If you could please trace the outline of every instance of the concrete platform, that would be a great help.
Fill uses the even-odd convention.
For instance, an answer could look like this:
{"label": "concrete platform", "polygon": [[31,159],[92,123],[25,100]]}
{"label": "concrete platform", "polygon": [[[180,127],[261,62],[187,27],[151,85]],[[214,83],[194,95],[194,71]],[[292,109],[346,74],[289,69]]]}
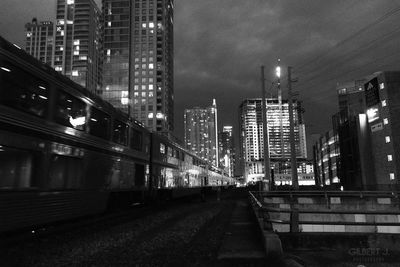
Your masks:
{"label": "concrete platform", "polygon": [[262,261],[266,259],[266,255],[260,235],[257,223],[253,217],[251,209],[247,201],[243,200],[238,202],[232,213],[231,221],[225,232],[224,238],[218,254],[218,260],[255,260],[258,262]]}

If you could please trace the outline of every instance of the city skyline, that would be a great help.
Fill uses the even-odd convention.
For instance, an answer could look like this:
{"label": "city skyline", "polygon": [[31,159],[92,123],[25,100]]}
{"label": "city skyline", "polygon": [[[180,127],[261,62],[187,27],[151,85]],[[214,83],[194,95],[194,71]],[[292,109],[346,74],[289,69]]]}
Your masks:
{"label": "city skyline", "polygon": [[[399,63],[394,63],[396,42],[385,43],[388,39],[393,40],[394,21],[398,16],[395,3],[388,1],[338,1],[321,4],[317,1],[305,1],[294,3],[289,1],[267,2],[256,1],[249,3],[235,1],[175,1],[174,31],[175,39],[175,134],[183,140],[183,109],[195,106],[203,106],[214,96],[219,104],[221,124],[232,124],[237,130],[238,119],[237,110],[241,100],[250,97],[260,97],[260,65],[266,64],[267,90],[273,77],[273,70],[278,58],[281,58],[283,73],[288,65],[294,66],[294,75],[300,79],[294,86],[294,90],[299,92],[299,99],[304,99],[305,119],[308,134],[316,133],[321,134],[329,129],[331,115],[337,111],[336,84],[369,74],[381,70],[395,70],[400,68]],[[6,7],[1,13],[0,35],[11,41],[23,45],[24,35],[24,25],[34,17],[41,21],[54,19],[55,1],[43,1],[41,6],[31,5],[29,9],[23,8],[30,1],[13,1],[7,0],[3,2]],[[286,93],[285,72],[282,79],[283,97]],[[334,49],[340,45],[340,51]],[[368,52],[363,51],[368,48]]]}

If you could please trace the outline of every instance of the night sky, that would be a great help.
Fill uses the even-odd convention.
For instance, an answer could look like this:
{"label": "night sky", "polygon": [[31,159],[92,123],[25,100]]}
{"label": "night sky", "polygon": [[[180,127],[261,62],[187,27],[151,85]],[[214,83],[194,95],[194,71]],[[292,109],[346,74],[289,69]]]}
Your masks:
{"label": "night sky", "polygon": [[[297,82],[292,89],[299,92],[298,99],[303,100],[305,111],[306,131],[309,136],[327,131],[332,127],[331,117],[337,110],[336,85],[348,81],[352,81],[381,70],[400,70],[400,10],[398,1],[386,0],[337,0],[333,1],[309,0],[182,0],[175,0],[174,28],[175,106],[176,135],[183,140],[183,109],[198,106],[210,106],[214,97],[217,101],[219,116],[219,126],[230,124],[238,128],[238,107],[243,99],[261,96],[260,66],[265,65],[267,84],[267,89],[271,89],[270,93],[276,94],[276,87],[270,85],[275,80],[274,69],[279,57],[283,70],[292,65]],[[55,0],[1,0],[2,6],[0,10],[0,35],[24,48],[24,25],[34,17],[40,20],[53,20],[55,16]],[[285,98],[286,94],[286,71],[283,71],[282,86]]]}

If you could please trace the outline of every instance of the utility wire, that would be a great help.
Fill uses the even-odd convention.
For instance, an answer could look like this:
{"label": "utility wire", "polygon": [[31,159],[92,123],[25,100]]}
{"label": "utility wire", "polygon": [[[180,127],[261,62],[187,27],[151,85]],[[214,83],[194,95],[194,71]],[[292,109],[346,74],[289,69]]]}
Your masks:
{"label": "utility wire", "polygon": [[362,28],[345,39],[339,42],[330,49],[330,50],[323,54],[318,56],[298,67],[298,72],[301,72],[303,68],[319,60],[341,46],[373,27],[373,26],[377,25],[382,22],[399,12],[400,12],[400,6],[388,12],[383,15],[376,20]]}

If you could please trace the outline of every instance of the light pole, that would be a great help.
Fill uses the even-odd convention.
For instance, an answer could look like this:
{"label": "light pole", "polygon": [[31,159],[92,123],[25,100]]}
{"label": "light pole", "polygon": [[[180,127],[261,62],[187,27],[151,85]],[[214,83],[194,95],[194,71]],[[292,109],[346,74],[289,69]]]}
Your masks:
{"label": "light pole", "polygon": [[265,87],[264,66],[261,66],[261,71],[262,93],[262,112],[263,134],[263,140],[264,162],[264,179],[263,183],[260,183],[260,192],[261,190],[261,184],[268,182],[268,189],[270,192],[271,186],[270,167],[269,146],[268,128],[267,121],[266,97]]}
{"label": "light pole", "polygon": [[293,103],[292,82],[296,81],[291,79],[291,75],[292,67],[288,66],[288,92],[289,116],[290,134],[290,138],[291,158],[291,162],[292,186],[293,186],[295,190],[299,190],[298,176],[297,169],[297,161],[296,157],[295,140],[294,126],[293,109]]}

